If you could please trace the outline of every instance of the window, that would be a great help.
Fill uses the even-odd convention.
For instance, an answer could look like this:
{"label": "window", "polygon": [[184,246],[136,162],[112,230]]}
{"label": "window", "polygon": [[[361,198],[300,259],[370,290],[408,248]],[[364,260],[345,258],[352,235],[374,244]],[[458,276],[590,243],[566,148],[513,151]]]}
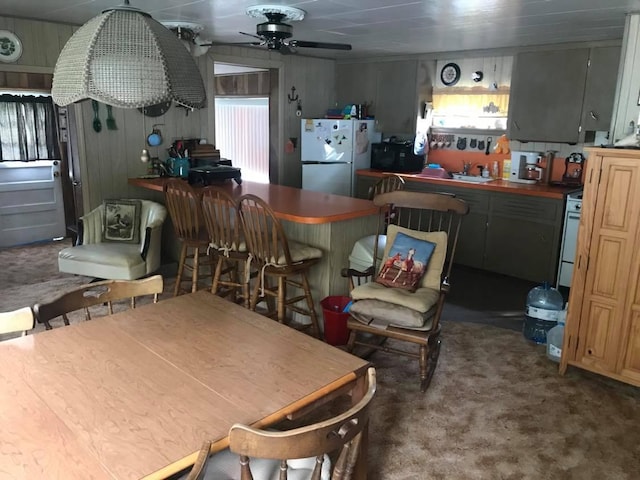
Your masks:
{"label": "window", "polygon": [[220,150],[221,157],[232,160],[232,166],[241,168],[242,179],[262,183],[269,183],[269,98],[233,98],[215,97],[215,128],[216,148]]}
{"label": "window", "polygon": [[50,96],[26,96],[5,94],[0,96],[0,161],[23,161],[56,159],[60,158],[57,138],[54,106]]}

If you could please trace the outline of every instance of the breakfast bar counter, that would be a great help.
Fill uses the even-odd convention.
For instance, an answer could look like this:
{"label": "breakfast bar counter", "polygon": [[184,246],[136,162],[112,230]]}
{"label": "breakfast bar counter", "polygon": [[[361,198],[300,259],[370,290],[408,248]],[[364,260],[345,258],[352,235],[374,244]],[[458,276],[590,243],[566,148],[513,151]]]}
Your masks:
{"label": "breakfast bar counter", "polygon": [[[347,294],[348,288],[347,280],[341,277],[341,269],[349,266],[349,256],[355,242],[365,236],[376,232],[379,209],[367,200],[310,191],[284,186],[243,181],[240,185],[230,181],[216,186],[226,188],[235,199],[245,194],[254,194],[267,201],[281,222],[288,238],[300,242],[316,247],[323,251],[323,259],[310,270],[309,279],[317,313],[322,313],[318,303],[326,296]],[[148,179],[144,178],[129,178],[129,184],[161,192],[167,179],[163,178]],[[175,245],[169,245],[162,248],[179,252]]]}
{"label": "breakfast bar counter", "polygon": [[[241,185],[231,182],[227,182],[215,186],[225,188],[235,198],[248,194],[256,195],[266,201],[280,219],[302,224],[323,224],[340,221],[350,220],[376,214],[378,210],[370,201],[348,197],[304,190],[292,187],[243,181]],[[168,178],[132,178],[128,180],[129,184],[161,192]]]}

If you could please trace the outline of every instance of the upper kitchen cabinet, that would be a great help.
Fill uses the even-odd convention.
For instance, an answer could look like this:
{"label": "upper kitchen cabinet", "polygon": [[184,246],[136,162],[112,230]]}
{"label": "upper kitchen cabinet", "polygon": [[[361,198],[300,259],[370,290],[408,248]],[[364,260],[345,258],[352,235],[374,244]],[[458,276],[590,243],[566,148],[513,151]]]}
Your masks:
{"label": "upper kitchen cabinet", "polygon": [[508,129],[510,139],[524,141],[578,143],[582,106],[589,53],[589,48],[579,49],[527,52],[516,55],[512,80]]}
{"label": "upper kitchen cabinet", "polygon": [[576,143],[583,140],[582,134],[586,130],[608,130],[612,113],[620,50],[618,46],[545,51],[525,52],[517,54],[512,79],[508,130],[510,139],[525,141]]}
{"label": "upper kitchen cabinet", "polygon": [[615,98],[615,93],[621,50],[619,46],[595,48],[591,49],[582,113],[582,131],[609,131]]}
{"label": "upper kitchen cabinet", "polygon": [[399,61],[350,63],[338,64],[336,68],[338,106],[342,107],[347,104],[361,103],[370,105],[369,113],[375,116],[377,129],[385,135],[396,134],[414,135],[418,108],[417,95],[417,78],[418,64],[417,60],[403,60]]}

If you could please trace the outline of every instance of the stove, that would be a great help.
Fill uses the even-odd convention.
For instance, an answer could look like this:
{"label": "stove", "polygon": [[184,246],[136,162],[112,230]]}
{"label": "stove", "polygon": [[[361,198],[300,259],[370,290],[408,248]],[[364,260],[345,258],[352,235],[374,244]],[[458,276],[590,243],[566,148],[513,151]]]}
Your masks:
{"label": "stove", "polygon": [[565,210],[563,233],[557,281],[557,286],[561,286],[570,287],[576,253],[576,247],[582,202],[583,191],[581,190],[567,194]]}

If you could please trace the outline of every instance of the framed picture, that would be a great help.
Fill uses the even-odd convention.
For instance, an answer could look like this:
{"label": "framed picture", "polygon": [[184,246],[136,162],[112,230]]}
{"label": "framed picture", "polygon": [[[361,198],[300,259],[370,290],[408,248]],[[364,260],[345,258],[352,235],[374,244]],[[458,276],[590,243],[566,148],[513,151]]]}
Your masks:
{"label": "framed picture", "polygon": [[104,205],[104,220],[103,241],[114,242],[139,243],[140,239],[140,235],[139,228],[141,203],[137,200],[105,200]]}

